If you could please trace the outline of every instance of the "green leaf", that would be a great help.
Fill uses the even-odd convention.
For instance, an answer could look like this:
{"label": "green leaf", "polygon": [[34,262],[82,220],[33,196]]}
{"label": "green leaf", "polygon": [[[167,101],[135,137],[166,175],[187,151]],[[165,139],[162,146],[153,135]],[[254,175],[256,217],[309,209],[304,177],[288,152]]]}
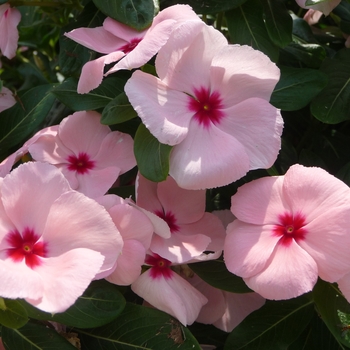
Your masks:
{"label": "green leaf", "polygon": [[332,58],[327,58],[322,65],[320,70],[328,76],[328,84],[313,100],[311,104],[311,112],[317,119],[325,123],[334,124],[350,119],[350,49],[342,49]]}
{"label": "green leaf", "polygon": [[264,10],[264,18],[266,27],[269,35],[273,43],[279,47],[283,47],[287,45],[292,41],[292,37],[293,21],[291,16],[282,0],[261,0]]}
{"label": "green leaf", "polygon": [[122,92],[107,105],[102,112],[101,123],[107,125],[122,123],[138,116],[136,112],[131,105],[125,92]]}
{"label": "green leaf", "polygon": [[[186,3],[190,5],[196,13],[203,14],[214,14],[220,12],[227,11],[231,9],[239,7],[241,5],[247,1],[248,0],[187,0]],[[176,3],[175,1],[172,3]]]}
{"label": "green leaf", "polygon": [[41,311],[22,300],[21,302],[28,313],[28,316],[34,319],[52,321],[64,324],[68,326],[80,328],[89,328],[102,326],[112,321],[121,313],[125,306],[125,300],[124,298],[116,286],[107,282],[107,281],[102,280],[100,281],[93,281],[81,297],[78,298],[74,305],[64,312],[52,315],[52,314]]}
{"label": "green leaf", "polygon": [[143,124],[140,124],[136,133],[134,141],[134,151],[137,164],[142,175],[151,181],[158,182],[164,181],[167,177],[169,172],[169,158],[172,147],[168,145],[162,144],[153,136]]}
{"label": "green leaf", "polygon": [[226,350],[250,350],[254,349],[265,350],[286,350],[290,344],[297,339],[302,332],[307,326],[311,319],[313,314],[313,303],[306,295],[301,297],[284,301],[267,301],[263,307],[251,314],[240,323],[229,335],[224,348]]}
{"label": "green leaf", "polygon": [[129,350],[133,349],[146,350],[158,349],[175,350],[200,350],[201,348],[196,340],[187,328],[183,326],[175,319],[165,313],[155,309],[128,303],[120,316],[114,321],[106,326],[80,332],[80,336],[83,350],[94,350],[98,349],[109,350]]}
{"label": "green leaf", "polygon": [[192,264],[191,263],[190,267],[196,274],[206,282],[211,285],[219,289],[235,293],[243,293],[252,292],[247,286],[241,277],[236,276],[228,271],[225,264],[222,260],[213,260],[211,261],[206,261],[198,263]]}
{"label": "green leaf", "polygon": [[97,8],[101,10],[105,15],[138,30],[142,30],[148,27],[152,22],[155,15],[158,10],[157,2],[153,0],[93,0],[93,1]]}
{"label": "green leaf", "polygon": [[319,71],[312,69],[303,68],[281,67],[281,77],[274,90],[270,99],[270,103],[276,107],[286,111],[291,111],[300,109],[306,106],[326,85],[328,81],[327,75]]}
{"label": "green leaf", "polygon": [[344,182],[349,186],[350,186],[350,162],[348,162],[342,167],[336,175],[337,177],[338,178]]}
{"label": "green leaf", "polygon": [[26,325],[18,329],[11,329],[3,326],[1,332],[1,337],[6,349],[21,350],[76,350],[76,347],[71,344],[62,336],[53,329],[49,328],[45,325],[32,323],[28,322]]}
{"label": "green leaf", "polygon": [[19,328],[25,325],[29,321],[28,316],[26,310],[20,304],[17,300],[4,299],[0,297],[0,324],[9,328]]}
{"label": "green leaf", "polygon": [[272,61],[277,61],[279,53],[279,49],[271,40],[263,20],[263,8],[259,0],[250,0],[236,9],[226,12],[225,14],[227,21],[228,30],[230,35],[231,42],[235,44],[249,45],[256,49],[257,49],[269,56]]}
{"label": "green leaf", "polygon": [[4,150],[19,144],[34,132],[35,132],[45,119],[55,100],[55,96],[51,94],[52,85],[43,85],[31,89],[23,94],[19,96],[19,103],[16,103],[13,107],[2,112],[0,116],[0,153]]}
{"label": "green leaf", "polygon": [[55,96],[64,104],[75,111],[89,110],[93,110],[104,107],[110,103],[116,95],[120,94],[124,89],[125,80],[115,77],[110,77],[103,80],[100,86],[86,94],[81,94],[77,93],[77,81],[71,77],[64,82],[54,87],[52,91]]}
{"label": "green leaf", "polygon": [[323,281],[319,279],[316,285],[313,290],[313,295],[317,310],[321,316],[324,322],[330,331],[339,343],[343,344],[348,347],[350,347],[350,337],[344,337],[342,327],[342,319],[340,313],[350,314],[350,305],[341,293],[335,284],[331,284]]}

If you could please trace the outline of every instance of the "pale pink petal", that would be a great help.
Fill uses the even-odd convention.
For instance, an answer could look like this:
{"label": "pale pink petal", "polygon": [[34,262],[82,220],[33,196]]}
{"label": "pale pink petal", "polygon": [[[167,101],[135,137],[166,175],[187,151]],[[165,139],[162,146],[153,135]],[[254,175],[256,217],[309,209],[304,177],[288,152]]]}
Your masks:
{"label": "pale pink petal", "polygon": [[288,246],[281,244],[277,245],[268,263],[261,272],[249,278],[244,279],[245,283],[253,290],[266,299],[281,300],[293,298],[299,296],[312,290],[317,281],[318,275],[317,265],[312,257],[293,240]]}
{"label": "pale pink petal", "polygon": [[43,295],[41,299],[37,300],[33,300],[30,296],[25,299],[39,309],[53,314],[64,311],[74,304],[76,300],[85,290],[100,269],[103,262],[104,258],[99,252],[88,249],[79,248],[67,252],[55,258],[43,259],[44,263],[36,268],[36,272],[40,275],[43,281],[45,281]]}
{"label": "pale pink petal", "polygon": [[266,267],[271,259],[272,254],[280,238],[272,234],[273,226],[267,225],[262,226],[247,224],[235,219],[235,221],[227,226],[227,234],[224,246],[224,258],[226,266],[230,272],[239,276],[246,278],[253,276],[263,271]]}
{"label": "pale pink petal", "polygon": [[310,26],[318,23],[321,18],[323,14],[322,12],[317,10],[311,9],[309,9],[306,13],[303,18]]}
{"label": "pale pink petal", "polygon": [[237,180],[245,175],[249,168],[249,160],[243,145],[230,135],[222,131],[212,124],[208,128],[199,126],[196,120],[192,120],[190,124],[188,134],[184,141],[174,147],[170,156],[170,168],[169,173],[182,188],[196,190],[217,187],[226,185]]}
{"label": "pale pink petal", "polygon": [[313,8],[312,9],[321,11],[322,13],[326,15],[326,16],[330,14],[330,12],[342,1],[340,0],[326,0],[316,4],[317,5],[305,6],[306,0],[296,0],[296,1],[300,7],[307,9]]}
{"label": "pale pink petal", "polygon": [[[28,150],[33,159],[37,161],[46,162],[54,165],[62,163],[62,156],[57,153],[56,135],[45,135],[40,137],[37,141],[28,147]],[[68,153],[65,158],[68,157]]]}
{"label": "pale pink petal", "polygon": [[[147,33],[148,29],[142,31],[138,31],[135,29],[131,27],[121,23],[109,17],[108,17],[104,20],[103,24],[103,28],[117,38],[119,38],[122,40],[122,44],[119,46],[122,46],[126,44],[131,42],[134,39],[142,39],[145,35]],[[120,50],[120,47],[118,47],[118,50]]]}
{"label": "pale pink petal", "polygon": [[15,229],[16,229],[14,225],[11,221],[7,215],[2,202],[1,189],[3,181],[3,178],[0,178],[0,252],[7,247],[7,243],[2,239],[4,238],[6,234]]}
{"label": "pale pink petal", "polygon": [[188,96],[178,91],[168,89],[166,85],[156,77],[141,71],[135,71],[132,76],[127,82],[125,86],[125,91],[132,105],[145,125],[156,138],[162,143],[172,145],[178,144],[186,137],[190,120],[194,114],[187,108],[188,100]]}
{"label": "pale pink petal", "polygon": [[87,93],[96,88],[100,85],[103,79],[104,71],[104,66],[111,63],[115,62],[122,58],[125,54],[121,51],[115,51],[96,59],[88,62],[83,66],[79,80],[77,88],[77,92],[81,94]]}
{"label": "pale pink petal", "polygon": [[291,208],[285,200],[283,192],[283,177],[274,176],[276,177],[266,177],[255,180],[238,188],[237,193],[231,197],[231,211],[240,221],[258,225],[266,224],[273,225],[278,223],[278,217],[285,212],[291,212]]}
{"label": "pale pink petal", "polygon": [[0,5],[0,34],[1,32],[0,41],[0,50],[5,57],[11,59],[16,56],[16,51],[18,43],[19,36],[18,32],[17,27],[21,19],[21,14],[19,10],[15,8],[11,8],[9,4],[5,3],[6,4]]}
{"label": "pale pink petal", "polygon": [[23,156],[23,152],[19,152],[17,151],[9,156],[0,163],[0,178],[2,178],[6,176],[11,170],[13,166],[20,157]]}
{"label": "pale pink petal", "polygon": [[192,191],[183,189],[178,186],[173,178],[169,176],[165,181],[159,183],[157,187],[157,195],[165,212],[171,211],[175,216],[177,224],[186,224],[195,222],[199,220],[203,217],[205,210],[206,193],[205,190]]}
{"label": "pale pink petal", "polygon": [[222,210],[215,210],[211,213],[214,215],[218,217],[224,226],[225,228],[237,218],[233,215],[233,213],[228,209],[224,209]]}
{"label": "pale pink petal", "polygon": [[[305,240],[299,240],[298,243],[316,262],[318,269],[318,275],[324,280],[331,282],[335,282],[344,276],[350,269],[350,256],[349,252],[350,242],[350,229],[349,227],[350,205],[347,210],[340,208],[333,208],[325,209],[322,215],[308,223],[304,227],[306,231]],[[330,183],[327,185],[331,187]]]}
{"label": "pale pink petal", "polygon": [[280,77],[280,70],[268,57],[260,51],[254,49],[249,46],[233,45],[227,45],[219,51],[216,51],[215,56],[212,61],[212,65],[210,69],[211,85],[212,90],[219,91],[224,101],[226,107],[236,104],[253,97],[262,99],[269,101],[272,92]]}
{"label": "pale pink petal", "polygon": [[164,278],[162,275],[155,279],[150,276],[150,270],[146,270],[131,286],[132,290],[146,301],[155,307],[175,317],[184,325],[191,325],[197,318],[201,308],[208,300],[198,291],[176,273],[172,272],[170,278]]}
{"label": "pale pink petal", "polygon": [[8,216],[20,232],[27,228],[33,229],[37,234],[41,235],[43,231],[50,208],[60,195],[65,192],[71,189],[63,174],[50,164],[37,162],[28,162],[16,168],[8,175],[4,178],[1,190],[3,204]]}
{"label": "pale pink petal", "polygon": [[245,146],[245,150],[249,157],[250,163],[250,169],[270,168],[274,163],[281,147],[281,137],[283,126],[283,120],[281,116],[280,111],[261,98],[249,98],[238,104],[224,110],[228,117],[222,119],[217,125],[218,128],[236,138],[239,142]]}
{"label": "pale pink petal", "polygon": [[117,51],[120,51],[120,47],[128,43],[123,39],[114,35],[107,30],[103,27],[96,27],[94,28],[78,28],[64,34],[65,36],[78,43],[88,48],[100,53],[107,54]]}
{"label": "pale pink petal", "polygon": [[16,103],[16,101],[12,93],[8,88],[4,87],[3,86],[0,92],[0,113],[5,110],[10,108],[11,107]]}
{"label": "pale pink petal", "polygon": [[116,195],[112,194],[108,194],[94,199],[103,206],[109,212],[112,207],[118,205],[122,204],[122,205],[126,204],[126,201],[122,198]]}
{"label": "pale pink petal", "polygon": [[80,248],[85,248],[100,252],[105,258],[104,262],[101,268],[101,272],[112,268],[122,249],[123,243],[121,236],[108,213],[100,204],[78,192],[70,191],[62,195],[53,203],[48,214],[46,226],[42,236],[44,241],[48,242],[48,257],[54,257],[59,256],[70,250]]}
{"label": "pale pink petal", "polygon": [[180,233],[173,233],[169,239],[164,239],[158,235],[154,235],[150,247],[151,251],[174,263],[183,263],[187,262],[203,253],[206,249],[211,240],[210,238],[202,234],[184,235]]}
{"label": "pale pink petal", "polygon": [[201,20],[198,16],[192,9],[189,5],[177,4],[176,5],[170,6],[164,9],[157,14],[153,20],[152,24],[151,29],[156,26],[161,22],[168,19],[172,19],[178,22],[189,20]]}
{"label": "pale pink petal", "polygon": [[221,318],[213,323],[213,325],[222,330],[226,332],[230,332],[240,323],[251,313],[256,310],[262,307],[265,303],[265,299],[257,293],[245,293],[241,294],[235,293],[231,293],[223,291],[226,300],[227,308],[225,312]]}
{"label": "pale pink petal", "polygon": [[106,277],[106,280],[112,283],[125,286],[131,284],[140,276],[141,272],[141,268],[144,262],[146,254],[145,248],[143,244],[137,240],[125,240],[122,252],[118,258],[117,262],[117,266],[115,270],[111,274]]}
{"label": "pale pink petal", "polygon": [[154,213],[158,211],[162,211],[162,205],[159,200],[157,195],[157,191],[158,183],[150,181],[144,177],[139,173],[138,174],[136,180],[135,188],[136,200],[137,205],[149,211]]}
{"label": "pale pink petal", "polygon": [[339,288],[342,293],[346,299],[350,302],[350,272],[347,274],[339,280],[337,282]]}

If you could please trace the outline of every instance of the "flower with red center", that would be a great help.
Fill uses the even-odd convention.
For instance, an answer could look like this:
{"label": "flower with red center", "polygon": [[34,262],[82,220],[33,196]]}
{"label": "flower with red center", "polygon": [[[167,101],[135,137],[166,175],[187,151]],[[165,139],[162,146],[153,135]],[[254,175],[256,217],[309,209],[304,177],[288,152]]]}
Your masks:
{"label": "flower with red center", "polygon": [[347,251],[350,244],[350,229],[348,223],[350,212],[350,189],[344,183],[320,168],[308,168],[297,164],[291,167],[284,176],[267,177],[256,180],[242,186],[232,198],[231,212],[238,218],[228,226],[224,249],[225,262],[229,271],[243,278],[249,287],[267,299],[286,299],[298,296],[311,290],[319,277],[328,282],[335,282],[350,271],[350,256]]}
{"label": "flower with red center", "polygon": [[229,45],[222,33],[202,22],[188,21],[182,23],[175,28],[166,44],[159,50],[155,64],[158,77],[141,71],[135,71],[124,87],[130,102],[149,131],[162,143],[174,146],[171,152],[169,173],[182,188],[194,190],[223,186],[239,179],[252,169],[265,168],[272,166],[280,149],[283,121],[279,111],[269,103],[272,92],[280,76],[280,70],[264,54],[247,46]]}
{"label": "flower with red center", "polygon": [[80,193],[72,190],[62,173],[53,165],[37,162],[27,162],[14,169],[11,173],[0,179],[0,270],[2,281],[0,285],[0,296],[11,299],[24,298],[31,304],[44,311],[52,313],[62,312],[72,305],[84,291],[93,279],[104,277],[111,269],[115,268],[117,258],[122,249],[123,241],[111,218],[101,205]]}
{"label": "flower with red center", "polygon": [[83,67],[77,89],[79,93],[86,93],[99,86],[103,79],[104,69],[105,65],[118,61],[106,74],[107,75],[122,69],[129,70],[140,67],[147,63],[159,50],[166,42],[173,29],[179,21],[194,20],[200,21],[199,17],[192,10],[188,5],[174,5],[163,10],[154,18],[151,26],[143,31],[140,31],[118,22],[109,17],[105,19],[102,27],[90,28],[77,28],[68,33],[65,33],[65,36],[93,50],[106,55],[92,61],[87,62]]}
{"label": "flower with red center", "polygon": [[63,119],[59,126],[56,134],[44,135],[38,138],[27,147],[33,159],[50,163],[58,167],[63,173],[68,180],[72,188],[90,197],[95,198],[104,195],[115,182],[119,176],[134,167],[136,163],[133,151],[133,141],[131,136],[117,131],[113,131],[107,126],[100,123],[101,114],[93,111],[81,111],[73,114]]}

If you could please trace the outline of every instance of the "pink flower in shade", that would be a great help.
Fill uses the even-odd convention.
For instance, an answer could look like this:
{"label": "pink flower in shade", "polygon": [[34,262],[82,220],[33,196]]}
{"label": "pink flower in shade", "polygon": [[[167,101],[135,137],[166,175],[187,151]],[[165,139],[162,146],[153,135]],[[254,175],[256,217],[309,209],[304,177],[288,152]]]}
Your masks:
{"label": "pink flower in shade", "polygon": [[170,237],[161,236],[157,234],[153,235],[152,241],[150,247],[151,251],[175,263],[182,263],[187,262],[201,255],[205,251],[222,251],[225,237],[225,230],[219,218],[212,214],[205,212],[206,196],[205,190],[192,191],[183,189],[178,186],[172,177],[168,177],[166,181],[159,183],[152,182],[139,175],[138,178],[136,192],[136,202],[138,206],[145,209],[161,218],[168,224],[171,233]]}
{"label": "pink flower in shade", "polygon": [[204,281],[196,275],[188,278],[189,283],[197,289],[208,299],[208,303],[203,306],[196,320],[196,322],[207,324],[212,324],[218,328],[226,332],[230,332],[251,313],[261,307],[265,304],[265,299],[256,293],[232,293],[215,288]]}
{"label": "pink flower in shade", "polygon": [[251,169],[270,167],[274,163],[280,147],[283,122],[279,111],[268,102],[280,75],[279,69],[262,53],[247,46],[228,45],[224,36],[218,31],[198,21],[187,21],[178,26],[173,32],[166,44],[160,50],[156,59],[156,68],[159,78],[141,71],[135,71],[126,84],[125,91],[132,105],[150,132],[162,143],[174,146],[170,156],[170,174],[183,189],[198,189],[211,188],[226,185],[242,177]]}
{"label": "pink flower in shade", "polygon": [[12,107],[16,102],[16,101],[12,93],[8,88],[4,87],[3,86],[0,92],[0,112],[1,112]]}
{"label": "pink flower in shade", "polygon": [[174,5],[163,10],[155,17],[150,28],[140,32],[134,29],[116,21],[111,18],[106,18],[102,27],[90,28],[81,28],[75,29],[64,35],[69,38],[93,50],[106,55],[85,64],[82,70],[77,89],[78,93],[86,93],[99,86],[102,81],[105,65],[118,61],[107,73],[107,75],[122,69],[131,69],[140,67],[149,61],[159,50],[164,45],[177,22],[189,19],[199,20],[199,18],[188,5]]}
{"label": "pink flower in shade", "polygon": [[175,317],[184,325],[191,325],[197,318],[201,308],[208,300],[196,289],[184,279],[171,269],[172,263],[168,260],[163,258],[156,254],[146,256],[145,264],[152,266],[138,278],[131,286],[132,290],[138,295],[153,306]]}
{"label": "pink flower in shade", "polygon": [[100,123],[100,114],[93,111],[81,111],[69,116],[62,121],[58,127],[57,134],[45,137],[41,137],[28,147],[30,153],[35,160],[51,163],[58,167],[63,173],[68,180],[72,188],[90,197],[96,198],[106,193],[120,175],[133,168],[136,164],[133,152],[133,140],[129,135],[116,131],[111,131],[109,127]]}
{"label": "pink flower in shade", "polygon": [[141,269],[146,257],[146,251],[149,249],[154,228],[151,222],[146,215],[136,208],[130,205],[123,199],[115,195],[107,195],[97,201],[106,208],[123,239],[124,243],[122,252],[118,259],[118,263],[116,269],[109,275],[105,278],[110,282],[119,285],[129,285],[137,279],[141,273]]}
{"label": "pink flower in shade", "polygon": [[232,198],[231,212],[238,218],[228,226],[224,249],[225,262],[229,271],[243,278],[249,287],[267,299],[286,299],[298,296],[311,290],[319,277],[328,282],[336,282],[350,271],[350,256],[348,250],[350,243],[350,230],[348,222],[350,215],[350,189],[342,182],[320,168],[308,168],[297,164],[291,167],[284,176],[261,178],[242,186]]}
{"label": "pink flower in shade", "polygon": [[0,50],[4,56],[10,59],[15,58],[18,41],[19,36],[18,32],[17,27],[21,19],[21,13],[15,8],[11,8],[10,4],[6,3],[0,6]]}
{"label": "pink flower in shade", "polygon": [[341,1],[342,0],[326,0],[320,1],[322,0],[317,1],[315,0],[311,1],[311,0],[308,2],[314,2],[317,4],[313,5],[306,5],[307,0],[296,0],[297,4],[301,7],[305,9],[311,9],[316,10],[322,12],[325,16],[329,15],[332,10],[337,6],[338,6]]}
{"label": "pink flower in shade", "polygon": [[124,244],[119,233],[105,209],[95,201],[71,189],[68,182],[57,168],[49,164],[37,162],[28,162],[18,167],[5,177],[0,179],[0,272],[2,280],[0,287],[0,296],[11,299],[23,298],[41,310],[52,313],[62,312],[72,305],[88,286],[92,279],[101,277],[114,267]]}
{"label": "pink flower in shade", "polygon": [[319,22],[319,21],[323,14],[322,12],[317,10],[309,9],[306,13],[303,18],[309,25],[313,25]]}

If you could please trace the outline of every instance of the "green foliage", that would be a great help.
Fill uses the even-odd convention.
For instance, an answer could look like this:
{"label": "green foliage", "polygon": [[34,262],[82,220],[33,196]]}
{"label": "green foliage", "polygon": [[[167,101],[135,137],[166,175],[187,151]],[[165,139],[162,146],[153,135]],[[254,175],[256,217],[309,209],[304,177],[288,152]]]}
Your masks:
{"label": "green foliage", "polygon": [[19,328],[25,325],[28,321],[28,316],[25,309],[21,306],[19,302],[15,300],[6,300],[0,297],[0,324],[9,328]]}

